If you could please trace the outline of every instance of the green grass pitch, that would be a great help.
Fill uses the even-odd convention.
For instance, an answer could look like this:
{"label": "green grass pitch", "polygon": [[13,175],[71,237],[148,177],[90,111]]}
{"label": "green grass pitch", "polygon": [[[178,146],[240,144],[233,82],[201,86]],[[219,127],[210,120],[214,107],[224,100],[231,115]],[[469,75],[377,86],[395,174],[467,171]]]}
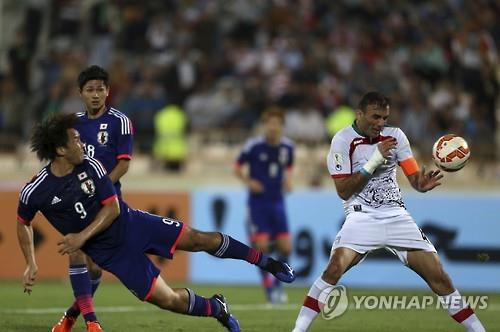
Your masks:
{"label": "green grass pitch", "polygon": [[[103,282],[96,295],[95,302],[97,314],[106,332],[146,331],[151,332],[161,331],[184,332],[225,331],[213,318],[196,318],[174,314],[158,309],[149,304],[140,302],[119,283]],[[31,296],[24,294],[20,282],[0,282],[0,332],[47,332],[59,318],[72,299],[69,283],[43,282],[37,283]],[[288,288],[289,304],[271,307],[265,304],[263,293],[260,287],[211,285],[207,286],[193,285],[174,285],[178,287],[188,286],[202,295],[209,296],[220,291],[226,295],[233,313],[237,316],[244,332],[291,331],[296,317],[307,288]],[[403,331],[429,331],[438,332],[463,331],[462,327],[454,322],[443,309],[429,309],[423,310],[361,310],[349,309],[342,316],[328,321],[319,316],[309,331],[368,331],[372,332]],[[487,331],[500,331],[500,293],[489,294],[488,308],[477,312]],[[349,298],[353,295],[430,295],[430,292],[407,290],[358,290],[349,289]],[[75,331],[86,331],[81,318],[76,326]]]}

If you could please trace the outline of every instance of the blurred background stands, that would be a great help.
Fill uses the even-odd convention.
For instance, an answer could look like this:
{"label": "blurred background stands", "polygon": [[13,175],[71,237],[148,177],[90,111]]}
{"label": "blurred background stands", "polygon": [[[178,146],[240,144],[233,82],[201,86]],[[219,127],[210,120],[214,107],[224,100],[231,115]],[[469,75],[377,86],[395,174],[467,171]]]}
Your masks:
{"label": "blurred background stands", "polygon": [[90,64],[97,64],[107,68],[111,75],[109,104],[121,110],[134,121],[136,133],[136,153],[149,170],[154,162],[155,116],[168,105],[176,105],[185,113],[187,150],[185,165],[178,170],[191,175],[205,175],[210,168],[214,176],[227,182],[232,162],[245,139],[257,131],[260,114],[269,106],[278,105],[286,111],[285,133],[297,142],[297,172],[303,183],[313,185],[326,176],[325,159],[331,137],[339,127],[334,124],[352,122],[352,110],[363,92],[375,89],[390,95],[393,104],[390,124],[401,127],[407,134],[418,156],[429,164],[431,147],[436,138],[448,132],[464,136],[472,144],[473,164],[468,171],[472,177],[499,180],[500,114],[498,46],[500,41],[500,4],[496,1],[401,1],[396,4],[388,1],[319,1],[265,0],[205,1],[59,0],[5,0],[0,3],[0,149],[6,153],[18,153],[4,157],[22,164],[32,124],[51,113],[80,111],[84,108],[79,99],[76,77],[80,70]]}

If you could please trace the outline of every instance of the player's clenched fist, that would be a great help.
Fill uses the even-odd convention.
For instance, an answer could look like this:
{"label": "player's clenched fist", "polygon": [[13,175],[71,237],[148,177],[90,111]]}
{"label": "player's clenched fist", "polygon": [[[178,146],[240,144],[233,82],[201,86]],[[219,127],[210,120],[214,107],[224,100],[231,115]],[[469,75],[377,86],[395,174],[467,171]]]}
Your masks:
{"label": "player's clenched fist", "polygon": [[383,141],[378,144],[378,148],[382,156],[387,159],[390,156],[391,150],[395,148],[397,144],[397,142],[396,138],[392,137],[388,139]]}

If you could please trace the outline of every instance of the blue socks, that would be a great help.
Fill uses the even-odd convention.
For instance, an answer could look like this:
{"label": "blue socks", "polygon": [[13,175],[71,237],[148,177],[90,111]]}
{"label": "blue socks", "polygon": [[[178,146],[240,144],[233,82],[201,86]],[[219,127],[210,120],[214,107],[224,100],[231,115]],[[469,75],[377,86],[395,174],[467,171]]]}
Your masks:
{"label": "blue socks", "polygon": [[[72,311],[76,308],[81,311],[86,321],[96,321],[97,319],[94,310],[92,300],[92,286],[90,280],[89,274],[87,268],[85,264],[79,265],[70,265],[69,270],[70,281],[73,289],[74,295],[76,300],[72,307],[67,311]],[[70,312],[68,312],[65,314],[72,316]],[[95,287],[97,289],[98,282]],[[73,316],[76,317],[77,315]]]}
{"label": "blue socks", "polygon": [[205,298],[196,294],[190,289],[185,288],[188,293],[189,300],[189,304],[187,314],[194,316],[209,316],[213,317],[219,315],[222,309],[220,302],[213,298]]}
{"label": "blue socks", "polygon": [[243,260],[263,268],[267,265],[268,260],[268,256],[259,251],[248,246],[244,244],[239,241],[234,239],[226,234],[220,233],[222,239],[220,247],[213,253],[209,253],[215,256],[221,258],[227,258]]}

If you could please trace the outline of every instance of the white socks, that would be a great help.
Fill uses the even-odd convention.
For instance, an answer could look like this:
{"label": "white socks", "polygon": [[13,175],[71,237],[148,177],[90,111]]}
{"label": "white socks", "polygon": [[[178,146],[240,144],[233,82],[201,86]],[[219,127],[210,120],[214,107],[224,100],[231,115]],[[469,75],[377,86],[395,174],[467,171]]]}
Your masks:
{"label": "white socks", "polygon": [[311,287],[305,299],[298,316],[295,325],[295,327],[292,332],[303,332],[307,331],[309,327],[320,311],[321,311],[320,306],[318,299],[321,293],[327,294],[331,292],[334,286],[322,280],[321,277],[318,277]]}
{"label": "white socks", "polygon": [[451,317],[465,327],[467,332],[485,332],[485,330],[478,318],[470,307],[461,296],[457,289],[454,292],[448,295],[443,296],[439,296],[439,298],[444,307],[447,309]]}

